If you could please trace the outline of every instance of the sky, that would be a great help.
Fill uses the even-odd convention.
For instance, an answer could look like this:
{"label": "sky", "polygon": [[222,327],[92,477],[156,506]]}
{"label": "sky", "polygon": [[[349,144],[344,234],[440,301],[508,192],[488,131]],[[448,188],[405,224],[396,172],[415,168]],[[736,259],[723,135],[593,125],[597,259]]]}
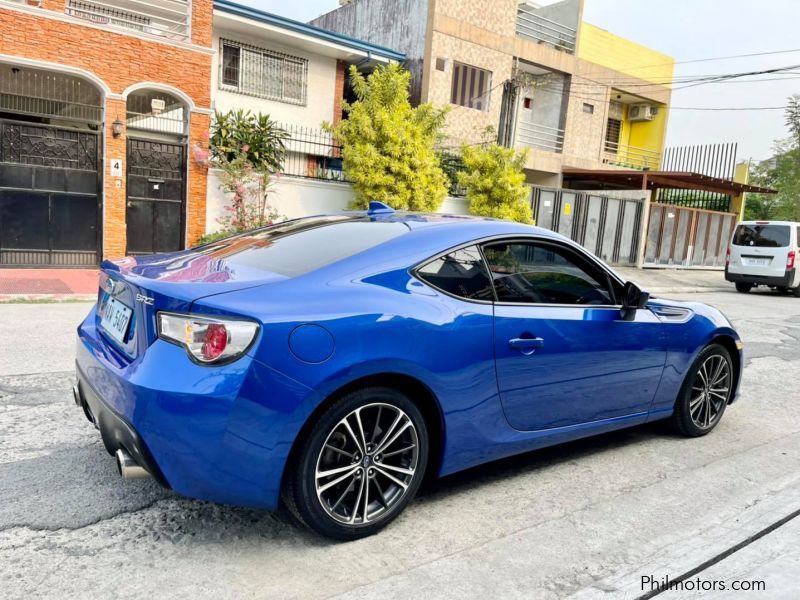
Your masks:
{"label": "sky", "polygon": [[[787,97],[794,93],[800,94],[800,37],[796,33],[800,20],[800,0],[662,0],[655,2],[644,0],[585,0],[584,20],[600,27],[674,57],[676,62],[745,54],[791,50],[795,52],[676,65],[675,75],[679,77],[748,72],[797,65],[795,73],[747,78],[761,81],[711,84],[673,91],[672,102],[673,107],[762,107],[785,106]],[[787,137],[783,110],[741,111],[693,111],[676,109],[671,111],[668,129],[667,146],[739,142],[738,158],[760,160],[770,157],[774,140]],[[237,0],[242,3],[304,22],[338,7],[338,0],[299,0],[288,3],[284,0]]]}

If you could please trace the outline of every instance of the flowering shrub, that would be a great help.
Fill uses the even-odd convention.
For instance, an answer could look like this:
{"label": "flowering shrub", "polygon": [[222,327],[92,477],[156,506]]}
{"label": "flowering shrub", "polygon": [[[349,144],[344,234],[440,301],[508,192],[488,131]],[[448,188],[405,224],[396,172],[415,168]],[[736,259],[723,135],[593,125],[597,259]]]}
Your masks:
{"label": "flowering shrub", "polygon": [[281,129],[266,115],[253,115],[248,110],[225,113],[216,112],[210,136],[210,153],[213,165],[221,170],[220,187],[230,198],[230,203],[224,207],[225,214],[217,220],[225,233],[234,233],[268,225],[283,217],[268,202],[269,195],[282,167],[285,151],[284,141],[287,137],[286,132]]}
{"label": "flowering shrub", "polygon": [[267,226],[282,217],[268,202],[269,193],[280,175],[259,170],[248,160],[247,151],[248,147],[246,143],[231,159],[228,155],[216,158],[215,163],[221,171],[220,180],[220,188],[231,197],[230,203],[223,208],[227,212],[217,220],[224,231],[237,232]]}

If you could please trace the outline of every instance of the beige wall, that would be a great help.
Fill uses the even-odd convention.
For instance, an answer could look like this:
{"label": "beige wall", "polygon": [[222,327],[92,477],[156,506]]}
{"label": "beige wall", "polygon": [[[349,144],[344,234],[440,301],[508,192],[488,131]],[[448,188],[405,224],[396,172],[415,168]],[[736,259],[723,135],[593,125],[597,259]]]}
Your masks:
{"label": "beige wall", "polygon": [[[615,90],[625,92],[627,88],[645,102],[649,101],[655,104],[668,104],[670,100],[670,89],[661,85],[649,84],[645,81],[606,67],[578,58],[573,77],[571,94],[567,111],[563,165],[569,167],[599,169],[616,167],[603,162],[606,124],[609,110],[609,103]],[[594,105],[594,114],[589,114],[583,111],[583,103]]]}
{"label": "beige wall", "polygon": [[451,17],[469,25],[503,36],[515,35],[518,0],[434,0],[435,8],[437,14]]}
{"label": "beige wall", "polygon": [[[323,121],[333,121],[334,96],[336,77],[336,59],[315,54],[271,42],[264,38],[250,37],[237,33],[231,33],[215,28],[213,42],[215,53],[212,65],[212,82],[211,93],[213,108],[224,112],[233,109],[248,109],[255,113],[269,114],[272,119],[281,123],[315,128],[319,128]],[[307,102],[305,106],[290,104],[227,91],[219,89],[219,79],[220,73],[219,62],[221,58],[220,38],[236,41],[267,49],[273,50],[308,60],[308,75]]]}
{"label": "beige wall", "polygon": [[[429,83],[425,100],[439,106],[450,106],[451,110],[447,120],[446,133],[450,139],[450,143],[475,143],[483,140],[483,132],[488,125],[497,129],[499,121],[503,90],[501,83],[511,76],[513,61],[512,57],[497,51],[488,49],[477,44],[434,31],[431,40],[430,60],[426,61],[426,66]],[[489,109],[485,111],[450,104],[454,61],[485,69],[492,73],[489,98]],[[447,58],[444,72],[436,70],[436,57]]]}
{"label": "beige wall", "polygon": [[[575,78],[580,84],[572,87],[574,95],[570,99],[568,106],[567,113],[563,159],[565,165],[580,168],[600,168],[604,143],[604,138],[609,106],[610,94],[611,89],[606,86]],[[584,112],[584,103],[593,106],[593,113]]]}

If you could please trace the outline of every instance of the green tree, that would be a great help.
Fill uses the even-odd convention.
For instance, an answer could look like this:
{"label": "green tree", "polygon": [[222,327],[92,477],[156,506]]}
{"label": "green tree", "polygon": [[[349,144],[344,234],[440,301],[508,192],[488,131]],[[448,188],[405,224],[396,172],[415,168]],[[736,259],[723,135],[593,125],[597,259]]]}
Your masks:
{"label": "green tree", "polygon": [[525,223],[533,223],[531,207],[527,200],[530,191],[525,184],[524,166],[527,153],[519,153],[512,148],[507,148],[494,143],[481,146],[464,146],[463,151],[463,158],[466,169],[459,174],[459,183],[466,188],[466,195],[470,205],[470,212],[477,215],[509,220]]}
{"label": "green tree", "polygon": [[785,113],[785,122],[792,136],[794,146],[796,147],[800,146],[800,94],[794,94],[789,97]]}
{"label": "green tree", "polygon": [[777,189],[778,194],[748,194],[745,209],[745,219],[750,220],[785,220],[796,221],[800,219],[800,150],[791,140],[784,140],[776,143],[773,158],[752,165],[750,171],[750,182],[755,185]]}
{"label": "green tree", "polygon": [[447,181],[434,148],[445,122],[446,110],[435,109],[431,104],[423,104],[415,108],[410,105],[409,97],[410,73],[396,64],[379,67],[367,78],[351,65],[350,78],[356,100],[342,106],[348,117],[335,126],[324,124],[341,146],[344,172],[353,183],[356,198],[352,204],[353,208],[366,208],[371,200],[384,202],[398,209],[429,212],[438,210],[447,193]]}

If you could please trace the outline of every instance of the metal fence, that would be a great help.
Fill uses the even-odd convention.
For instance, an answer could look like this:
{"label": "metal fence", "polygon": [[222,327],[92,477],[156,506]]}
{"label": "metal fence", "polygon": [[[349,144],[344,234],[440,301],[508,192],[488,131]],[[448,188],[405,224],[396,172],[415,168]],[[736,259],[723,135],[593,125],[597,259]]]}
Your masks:
{"label": "metal fence", "polygon": [[[342,148],[335,140],[330,132],[322,129],[294,125],[280,124],[281,129],[287,132],[288,137],[285,141],[286,153],[284,160],[282,174],[288,176],[332,182],[351,183],[343,170],[342,157]],[[448,180],[448,192],[450,196],[465,197],[466,191],[458,182],[458,173],[465,169],[460,152],[450,148],[441,148],[436,150],[442,168]]]}
{"label": "metal fence", "polygon": [[563,147],[565,130],[546,126],[545,125],[529,123],[521,120],[518,124],[517,142],[524,146],[558,153],[562,153]]}
{"label": "metal fence", "polygon": [[532,186],[531,205],[537,225],[557,232],[571,239],[605,261],[613,264],[630,266],[636,264],[641,240],[644,197],[634,192],[615,192],[601,191],[591,192]]}
{"label": "metal fence", "polygon": [[577,33],[575,29],[546,18],[538,13],[536,8],[523,3],[519,5],[517,15],[517,35],[538,42],[542,42],[572,54],[575,52]]}
{"label": "metal fence", "polygon": [[190,32],[190,8],[188,0],[150,0],[131,3],[126,0],[110,0],[98,1],[68,0],[65,7],[65,14],[95,23],[114,26],[163,37],[171,40],[188,41]]}
{"label": "metal fence", "polygon": [[[722,179],[733,180],[736,168],[738,144],[733,143],[675,147],[666,148],[661,164],[661,171],[681,171],[697,173]],[[731,198],[726,194],[700,190],[660,189],[656,200],[662,203],[700,209],[726,212],[730,210]]]}
{"label": "metal fence", "polygon": [[102,111],[102,98],[98,89],[91,84],[72,75],[57,73],[5,64],[0,66],[0,111],[40,117],[53,117],[63,120],[98,123],[101,119]]}
{"label": "metal fence", "polygon": [[286,154],[283,166],[283,175],[328,181],[343,182],[349,182],[342,169],[341,146],[336,143],[331,133],[325,130],[294,125],[280,124],[281,129],[287,132],[289,137],[285,140]]}

